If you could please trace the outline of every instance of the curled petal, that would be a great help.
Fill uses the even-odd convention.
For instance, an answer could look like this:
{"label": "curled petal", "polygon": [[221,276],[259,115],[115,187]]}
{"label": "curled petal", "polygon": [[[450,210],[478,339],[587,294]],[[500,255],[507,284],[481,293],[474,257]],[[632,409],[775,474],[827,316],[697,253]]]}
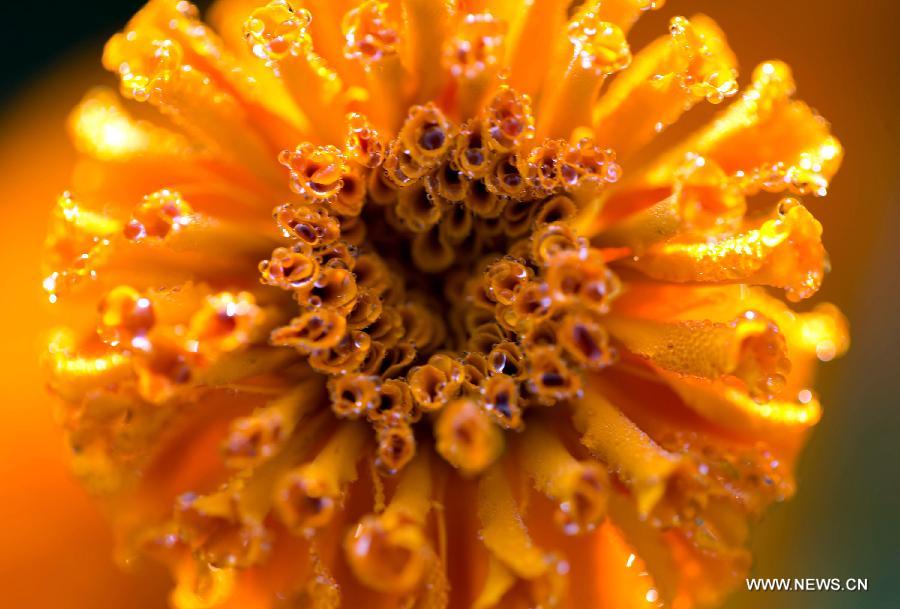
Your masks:
{"label": "curled petal", "polygon": [[794,400],[776,398],[760,404],[739,388],[724,382],[677,375],[666,371],[658,371],[662,377],[687,405],[709,420],[742,434],[748,434],[755,437],[776,438],[798,433],[816,424],[821,416],[821,406],[818,399],[808,391]]}
{"label": "curled petal", "polygon": [[749,311],[742,316],[728,323],[699,320],[670,323],[619,318],[611,318],[606,322],[610,332],[632,352],[652,361],[660,367],[685,375],[714,379],[729,375],[739,378],[746,384],[751,395],[761,401],[768,401],[781,390],[790,367],[785,340],[776,325],[756,312]]}
{"label": "curled petal", "polygon": [[828,124],[805,104],[791,99],[795,86],[789,68],[781,62],[765,62],[755,69],[752,83],[736,102],[711,123],[657,162],[646,180],[651,184],[661,184],[670,180],[674,170],[688,153],[699,154],[712,160],[737,179],[746,192],[754,193],[761,189],[771,192],[789,191],[796,194],[825,195],[829,181],[840,165],[842,149],[838,141],[830,134]]}
{"label": "curled petal", "polygon": [[653,246],[628,264],[650,277],[664,281],[683,282],[750,283],[784,288],[790,300],[798,300],[809,297],[819,289],[825,270],[826,255],[821,242],[821,225],[804,207],[794,200],[788,199],[782,201],[776,214],[755,227],[738,234],[707,240],[690,241],[679,239]]}

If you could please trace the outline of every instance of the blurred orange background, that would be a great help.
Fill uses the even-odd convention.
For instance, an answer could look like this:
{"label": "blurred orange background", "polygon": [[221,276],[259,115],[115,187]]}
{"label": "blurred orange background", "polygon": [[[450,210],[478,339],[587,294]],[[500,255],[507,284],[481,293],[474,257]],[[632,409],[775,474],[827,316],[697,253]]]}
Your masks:
{"label": "blurred orange background", "polygon": [[[900,399],[895,387],[900,336],[900,158],[900,78],[900,3],[888,0],[862,2],[798,0],[669,0],[667,8],[642,20],[634,35],[643,42],[662,33],[671,15],[704,12],[720,22],[741,62],[743,81],[759,61],[776,58],[787,61],[794,69],[800,96],[831,122],[848,154],[827,198],[810,204],[825,228],[824,240],[834,267],[816,301],[836,301],[850,317],[854,343],[848,356],[825,367],[819,382],[827,413],[807,446],[798,475],[800,493],[791,501],[774,509],[755,531],[755,577],[856,577],[869,579],[869,592],[817,592],[773,593],[737,591],[727,606],[734,608],[832,608],[900,606],[900,589],[896,576],[900,562],[900,483],[895,465],[900,462]],[[111,541],[101,513],[67,472],[61,435],[53,421],[54,402],[45,394],[38,364],[43,336],[53,314],[40,288],[39,260],[48,212],[55,196],[66,187],[74,154],[64,137],[64,117],[91,84],[113,81],[98,68],[102,40],[87,40],[82,51],[32,75],[30,84],[18,91],[0,113],[0,247],[4,293],[0,318],[0,383],[5,399],[0,437],[0,480],[4,481],[0,509],[0,606],[32,609],[165,607],[165,575],[149,566],[125,574],[113,564]],[[23,52],[11,44],[2,53]]]}

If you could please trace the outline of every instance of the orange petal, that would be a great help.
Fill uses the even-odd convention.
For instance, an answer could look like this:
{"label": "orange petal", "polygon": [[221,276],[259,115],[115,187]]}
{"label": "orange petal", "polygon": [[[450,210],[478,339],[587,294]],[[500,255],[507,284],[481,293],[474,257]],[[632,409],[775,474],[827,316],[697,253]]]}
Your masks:
{"label": "orange petal", "polygon": [[654,279],[675,282],[702,282],[758,284],[784,288],[790,300],[798,300],[809,297],[817,291],[824,275],[826,254],[821,242],[822,227],[806,208],[793,199],[785,199],[780,203],[777,212],[757,225],[737,234],[711,238],[699,235],[690,239],[682,238],[653,246],[627,264]]}
{"label": "orange petal", "polygon": [[623,479],[635,491],[639,510],[644,514],[648,513],[665,492],[667,481],[679,465],[679,457],[664,450],[604,396],[600,384],[589,378],[582,398],[573,403],[574,413],[573,419],[577,429],[583,434],[581,440],[584,445]]}
{"label": "orange petal", "polygon": [[658,39],[639,52],[630,66],[618,75],[594,107],[593,120],[594,136],[598,142],[615,150],[620,160],[626,159],[703,98],[717,104],[737,91],[736,74],[736,59],[724,40],[724,35],[710,19],[701,15],[688,20],[680,16],[673,19],[670,26],[670,35]]}
{"label": "orange petal", "polygon": [[828,124],[805,104],[791,99],[795,87],[789,68],[781,62],[768,62],[756,67],[751,84],[741,97],[715,120],[654,163],[645,178],[648,185],[662,185],[670,182],[676,168],[689,152],[709,158],[734,177],[748,193],[762,189],[772,192],[790,191],[797,194],[824,195],[829,181],[840,165],[842,150],[838,141],[830,134]]}

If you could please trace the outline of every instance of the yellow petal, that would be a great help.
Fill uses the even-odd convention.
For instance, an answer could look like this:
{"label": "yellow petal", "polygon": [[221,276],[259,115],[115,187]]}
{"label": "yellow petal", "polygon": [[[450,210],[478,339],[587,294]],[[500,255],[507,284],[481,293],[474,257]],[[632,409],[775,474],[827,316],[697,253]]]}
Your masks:
{"label": "yellow petal", "polygon": [[680,458],[664,450],[604,396],[601,384],[591,377],[586,384],[583,397],[573,403],[575,427],[582,433],[581,441],[591,452],[604,462],[632,488],[636,495],[638,508],[642,514],[647,514],[665,492],[667,482],[679,466]]}
{"label": "yellow petal", "polygon": [[510,484],[502,463],[494,465],[484,473],[479,481],[478,512],[482,524],[481,535],[484,544],[494,556],[519,577],[529,579],[537,577],[544,573],[548,566],[543,552],[534,544],[527,531],[509,485]]}
{"label": "yellow petal", "polygon": [[703,98],[718,103],[737,92],[736,59],[724,40],[724,35],[711,20],[702,15],[689,19],[677,17],[671,21],[669,36],[658,39],[640,51],[630,66],[617,76],[595,106],[593,117],[594,137],[601,143],[614,149],[619,159],[626,159]]}

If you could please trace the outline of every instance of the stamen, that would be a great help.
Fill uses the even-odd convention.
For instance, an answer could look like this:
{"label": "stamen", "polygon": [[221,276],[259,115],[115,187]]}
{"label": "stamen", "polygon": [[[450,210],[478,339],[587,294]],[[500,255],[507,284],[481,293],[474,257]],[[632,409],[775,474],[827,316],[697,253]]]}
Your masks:
{"label": "stamen", "polygon": [[371,326],[381,317],[383,310],[382,300],[372,289],[360,289],[356,298],[353,308],[347,316],[347,324],[349,328],[355,330],[367,328]]}
{"label": "stamen", "polygon": [[483,135],[486,128],[478,118],[468,120],[460,128],[452,154],[454,163],[465,175],[474,180],[485,176],[493,165],[493,151],[489,149]]}
{"label": "stamen", "polygon": [[323,374],[332,375],[347,371],[358,371],[366,360],[372,343],[371,337],[363,331],[355,331],[345,334],[338,344],[328,349],[317,351],[310,355],[309,362],[314,369]]}
{"label": "stamen", "polygon": [[441,111],[433,103],[422,106],[414,106],[410,108],[409,113],[398,134],[398,140],[403,149],[411,155],[413,162],[424,170],[429,171],[438,166],[449,150],[453,139],[450,122],[446,119]]}
{"label": "stamen", "polygon": [[196,346],[197,352],[203,357],[210,358],[220,353],[234,350],[247,345],[259,335],[265,319],[265,313],[257,304],[252,294],[245,292],[235,293],[221,292],[207,297],[200,310],[192,315],[188,325],[186,337],[190,349]]}
{"label": "stamen", "polygon": [[[598,250],[591,248],[585,252],[573,251],[564,251],[553,255],[546,272],[546,280],[550,295],[556,305],[563,306],[577,303],[587,307],[598,314],[605,314],[620,289],[618,280],[605,264]],[[546,240],[543,244],[545,251],[552,243]]]}
{"label": "stamen", "polygon": [[577,212],[577,207],[575,203],[571,198],[564,195],[559,195],[550,198],[542,203],[534,218],[534,226],[540,226],[546,224],[552,224],[558,222],[562,222],[572,217]]}
{"label": "stamen", "polygon": [[[483,180],[472,182],[469,196],[465,201],[465,206],[481,219],[494,219],[499,217],[502,213],[507,202],[506,198],[488,189]],[[475,228],[483,228],[486,222],[480,222]]]}
{"label": "stamen", "polygon": [[368,64],[378,61],[397,52],[396,46],[399,40],[398,32],[387,20],[387,4],[376,0],[365,0],[359,6],[348,13],[344,19],[343,28],[346,39],[345,53],[349,58],[362,60]]}
{"label": "stamen", "polygon": [[359,291],[353,273],[348,269],[336,267],[323,268],[309,294],[305,294],[299,291],[295,292],[295,295],[301,303],[313,308],[321,308],[332,309],[345,317],[355,308]]}
{"label": "stamen", "polygon": [[365,427],[358,422],[347,422],[342,424],[312,461],[293,470],[280,481],[277,491],[275,505],[284,524],[295,533],[301,533],[327,525],[340,507],[347,485],[357,479],[357,464],[366,443]]}
{"label": "stamen", "polygon": [[496,302],[506,305],[512,304],[516,299],[517,292],[533,276],[533,271],[518,261],[504,258],[489,266],[484,273],[487,295]]}
{"label": "stamen", "polygon": [[153,306],[149,298],[143,296],[136,290],[128,286],[119,286],[110,291],[100,304],[99,311],[101,316],[98,334],[103,341],[113,347],[140,345],[156,322]]}
{"label": "stamen", "polygon": [[481,407],[471,399],[461,398],[448,403],[440,412],[434,429],[436,450],[449,463],[460,470],[464,475],[471,476],[482,472],[498,458],[503,448],[503,436],[499,428],[493,424]]}
{"label": "stamen", "polygon": [[456,254],[453,248],[441,238],[439,229],[435,225],[428,231],[417,234],[413,240],[412,247],[412,259],[418,268],[427,273],[438,273],[447,269],[453,264]]}
{"label": "stamen", "polygon": [[[595,195],[606,185],[616,183],[621,176],[622,170],[616,159],[616,155],[614,151],[608,148],[603,148],[597,145],[593,139],[583,138],[563,152],[560,161],[560,175],[568,190],[580,200],[599,199]],[[585,214],[593,211],[590,206],[586,206]]]}
{"label": "stamen", "polygon": [[258,522],[243,522],[237,512],[236,494],[230,487],[209,495],[199,496],[189,493],[178,498],[174,520],[178,528],[179,537],[190,546],[198,560],[215,568],[245,568],[262,562],[267,556],[271,542],[264,527]]}
{"label": "stamen", "polygon": [[609,365],[614,362],[614,351],[609,347],[607,332],[597,316],[587,312],[567,314],[563,319],[560,329],[559,343],[572,358],[588,369],[597,370]]}
{"label": "stamen", "polygon": [[579,461],[572,457],[548,422],[543,420],[529,421],[529,423],[519,440],[521,460],[522,465],[537,489],[558,503],[555,520],[565,533],[571,535],[588,532],[594,529],[606,515],[606,506],[610,491],[608,476],[598,465],[589,461]]}
{"label": "stamen", "polygon": [[445,161],[441,167],[427,177],[425,181],[425,186],[429,193],[433,196],[442,198],[449,202],[458,203],[464,201],[468,197],[470,184],[469,178],[450,161]]}
{"label": "stamen", "polygon": [[364,116],[356,113],[347,114],[348,133],[345,144],[345,149],[347,156],[366,168],[377,168],[384,159],[386,145],[379,134]]}
{"label": "stamen", "polygon": [[392,132],[398,127],[405,104],[401,101],[406,99],[404,81],[407,75],[398,52],[399,36],[395,25],[389,22],[387,16],[387,4],[378,0],[365,0],[356,8],[348,12],[344,18],[342,28],[345,38],[345,55],[349,59],[361,62],[365,69],[372,101],[370,113],[378,126]]}
{"label": "stamen", "polygon": [[383,165],[385,178],[396,187],[401,188],[410,186],[428,173],[429,169],[419,164],[409,150],[404,149],[399,139],[395,139],[389,144],[385,161]]}
{"label": "stamen", "polygon": [[389,379],[384,381],[381,387],[380,401],[367,414],[369,420],[377,425],[390,425],[403,422],[417,422],[422,414],[414,408],[414,402],[409,385],[405,380],[395,379]]}
{"label": "stamen", "polygon": [[491,350],[487,357],[488,365],[491,371],[497,374],[504,374],[519,379],[523,378],[526,374],[525,357],[519,346],[511,341],[504,340],[496,344]]}
{"label": "stamen", "polygon": [[538,226],[534,232],[531,239],[532,244],[531,259],[540,266],[551,267],[551,260],[555,261],[559,257],[566,253],[568,257],[568,252],[578,252],[583,249],[586,243],[568,224],[561,222],[556,222],[546,225]]}
{"label": "stamen", "polygon": [[323,394],[319,385],[303,384],[263,407],[256,410],[252,415],[236,419],[231,423],[228,435],[221,446],[228,466],[233,469],[245,469],[253,467],[273,457],[277,452],[292,435],[299,422],[320,405]]}
{"label": "stamen", "polygon": [[530,184],[526,177],[521,174],[517,154],[504,154],[497,159],[492,171],[485,180],[485,184],[492,193],[510,199],[521,199],[528,198],[530,194]]}
{"label": "stamen", "polygon": [[571,369],[563,359],[558,349],[551,346],[541,346],[532,348],[528,353],[529,359],[528,390],[534,394],[539,403],[546,404],[553,404],[559,401],[576,397],[580,395],[582,382],[577,372]]}
{"label": "stamen", "polygon": [[448,356],[440,354],[431,357],[426,365],[413,369],[409,375],[410,389],[418,407],[425,412],[430,412],[439,408],[456,397],[461,387],[463,372],[461,364]]}
{"label": "stamen", "polygon": [[381,473],[388,475],[393,475],[402,470],[414,458],[416,451],[416,442],[410,422],[392,422],[376,426],[376,439],[377,443],[376,456],[376,466]]}
{"label": "stamen", "polygon": [[[413,300],[421,295],[411,295],[410,300],[398,307],[406,331],[405,338],[413,342],[421,353],[428,353],[435,350],[445,343],[447,335],[443,320],[435,313],[431,302],[423,297],[421,301]],[[446,356],[436,356],[440,362],[439,367],[456,368],[456,362],[451,358],[451,363],[444,362]],[[459,374],[454,369],[453,374]]]}
{"label": "stamen", "polygon": [[[539,206],[536,202],[527,200],[515,200],[507,203],[502,214],[503,232],[511,238],[525,237],[529,232],[532,227],[534,214]],[[527,252],[525,256],[517,256],[515,257],[527,258]],[[522,243],[526,242],[523,238]]]}
{"label": "stamen", "polygon": [[522,428],[522,408],[520,404],[519,388],[517,382],[510,376],[503,374],[494,374],[484,379],[479,386],[484,397],[484,406],[486,410],[502,428],[517,430]]}
{"label": "stamen", "polygon": [[306,9],[294,10],[286,0],[274,0],[266,5],[255,10],[247,20],[244,26],[244,33],[251,45],[252,51],[257,57],[275,63],[289,56],[298,56],[306,52],[309,44],[307,30],[312,20],[312,14]]}
{"label": "stamen", "polygon": [[290,248],[278,248],[272,252],[270,259],[261,261],[259,267],[262,282],[271,285],[287,290],[296,290],[309,293],[318,280],[320,268],[317,259],[305,251],[303,245],[299,243]]}
{"label": "stamen", "polygon": [[532,114],[531,101],[527,96],[517,92],[505,85],[501,85],[493,96],[485,109],[482,126],[482,139],[490,150],[497,152],[511,152],[534,137],[534,119]]}
{"label": "stamen", "polygon": [[328,309],[318,309],[304,314],[292,320],[289,325],[276,329],[272,334],[271,339],[274,345],[291,346],[309,352],[313,352],[337,346],[344,337],[346,329],[346,318],[336,311]]}
{"label": "stamen", "polygon": [[470,14],[463,15],[457,24],[455,35],[443,47],[443,65],[458,82],[458,113],[460,118],[466,119],[476,114],[484,97],[496,76],[500,63],[502,52],[503,37],[506,32],[506,24],[490,13]]}
{"label": "stamen", "polygon": [[125,226],[124,233],[127,238],[136,241],[149,237],[165,238],[170,232],[179,230],[193,221],[193,210],[178,193],[167,190],[161,190],[145,197],[143,201],[135,210],[131,220]]}
{"label": "stamen", "polygon": [[531,324],[533,330],[542,321],[544,321],[550,312],[552,304],[547,283],[534,281],[526,284],[517,292],[514,305],[515,318],[521,322],[517,326],[517,331],[522,324],[526,327]]}
{"label": "stamen", "polygon": [[192,354],[181,341],[172,336],[158,336],[144,349],[134,353],[134,370],[138,378],[138,391],[143,398],[154,403],[162,403],[174,396],[178,388],[190,382],[194,373],[191,363]]}
{"label": "stamen", "polygon": [[432,493],[429,456],[426,452],[414,460],[404,470],[392,499],[383,513],[364,517],[348,534],[344,542],[344,548],[348,563],[355,576],[368,587],[385,593],[400,594],[411,592],[420,585],[429,562],[436,559],[423,530],[426,515],[431,507],[430,497]]}
{"label": "stamen", "polygon": [[390,287],[392,276],[391,270],[387,265],[384,260],[374,253],[362,253],[356,257],[354,270],[357,283],[361,289],[367,289],[382,297]]}
{"label": "stamen", "polygon": [[416,233],[423,233],[436,224],[440,220],[443,209],[440,200],[436,198],[422,186],[404,188],[400,191],[395,209],[397,216],[402,220],[409,231]]}
{"label": "stamen", "polygon": [[339,418],[357,419],[377,406],[380,389],[375,378],[368,376],[356,374],[346,374],[330,379],[328,385],[331,398],[331,408]]}
{"label": "stamen", "polygon": [[279,156],[279,162],[290,170],[291,179],[290,184],[293,191],[311,201],[320,200],[326,200],[337,194],[344,187],[343,176],[348,170],[343,153],[337,147],[329,145],[317,147],[308,142],[300,145],[293,151],[283,151]]}

